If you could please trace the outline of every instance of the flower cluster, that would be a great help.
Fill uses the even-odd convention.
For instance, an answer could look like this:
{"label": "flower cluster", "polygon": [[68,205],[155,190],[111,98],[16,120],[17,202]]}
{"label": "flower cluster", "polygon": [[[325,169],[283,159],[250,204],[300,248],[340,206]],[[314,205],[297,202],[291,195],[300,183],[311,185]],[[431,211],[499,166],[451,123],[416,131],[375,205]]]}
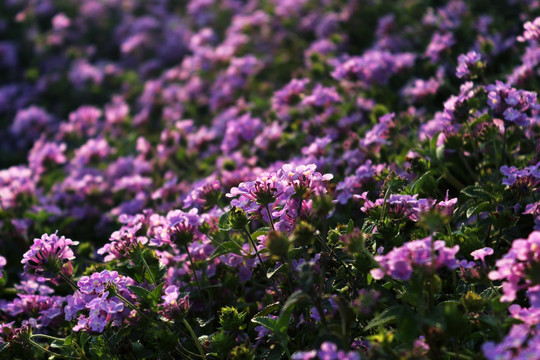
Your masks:
{"label": "flower cluster", "polygon": [[458,65],[456,69],[456,77],[461,78],[470,77],[482,67],[481,56],[480,54],[474,51],[468,52],[470,53],[460,55],[458,58]]}
{"label": "flower cluster", "polygon": [[431,237],[423,239],[411,241],[398,248],[393,249],[385,255],[376,255],[375,259],[379,264],[380,268],[374,269],[370,272],[373,278],[379,280],[385,276],[389,276],[395,279],[405,281],[410,280],[414,268],[423,268],[429,271],[445,267],[449,269],[454,269],[459,267],[459,263],[455,256],[459,250],[458,244],[451,248],[448,248],[443,240],[432,241]]}
{"label": "flower cluster", "polygon": [[534,231],[525,239],[517,239],[513,241],[511,249],[500,259],[496,261],[496,265],[497,269],[490,272],[488,277],[492,280],[503,280],[502,286],[503,294],[500,301],[507,302],[515,301],[518,291],[526,289],[531,304],[536,307],[540,306],[540,283],[535,279],[538,279],[540,267],[540,231]]}
{"label": "flower cluster", "polygon": [[290,231],[295,221],[302,211],[309,211],[310,203],[303,198],[309,198],[311,194],[320,195],[326,193],[326,182],[334,177],[330,174],[323,175],[316,171],[316,164],[294,166],[290,164],[285,164],[277,172],[260,174],[255,181],[243,182],[237,187],[233,187],[226,197],[237,197],[231,201],[231,205],[242,209],[251,216],[263,218],[267,223],[272,224],[275,218],[280,218],[276,225],[276,229]]}
{"label": "flower cluster", "polygon": [[95,333],[102,333],[108,324],[118,327],[122,325],[124,320],[131,316],[131,311],[123,300],[133,301],[133,296],[131,292],[126,286],[134,284],[133,280],[127,277],[120,275],[115,271],[104,270],[98,273],[94,273],[90,276],[84,276],[80,278],[77,284],[80,289],[73,295],[67,297],[67,304],[64,309],[66,320],[70,320],[77,319],[77,325],[73,327],[73,331],[87,331]]}
{"label": "flower cluster", "polygon": [[501,117],[508,122],[522,126],[526,126],[530,123],[530,119],[527,115],[527,111],[538,108],[537,101],[537,93],[515,89],[499,81],[494,84],[490,84],[485,87],[488,97],[488,106],[493,111],[495,116]]}
{"label": "flower cluster", "polygon": [[381,51],[373,50],[365,53],[360,57],[351,57],[337,63],[332,75],[335,79],[344,80],[358,81],[365,86],[369,86],[373,84],[383,84],[387,83],[391,76],[413,66],[415,59],[415,55],[411,53],[401,53],[393,54],[387,51]]}
{"label": "flower cluster", "polygon": [[533,165],[519,169],[514,166],[509,167],[505,165],[500,168],[501,173],[506,177],[501,181],[505,185],[512,186],[517,188],[526,187],[532,189],[536,187],[540,182],[540,162],[535,165]]}

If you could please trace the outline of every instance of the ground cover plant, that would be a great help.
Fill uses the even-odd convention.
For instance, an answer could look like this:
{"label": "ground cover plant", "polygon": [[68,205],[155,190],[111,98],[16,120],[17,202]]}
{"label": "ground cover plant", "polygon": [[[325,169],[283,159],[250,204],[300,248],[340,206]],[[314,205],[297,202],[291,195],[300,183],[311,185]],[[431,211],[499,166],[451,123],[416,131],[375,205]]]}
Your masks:
{"label": "ground cover plant", "polygon": [[0,12],[0,358],[153,359],[540,359],[540,107],[538,103],[540,48],[540,2],[533,0],[479,1],[375,0],[155,0],[2,0]]}

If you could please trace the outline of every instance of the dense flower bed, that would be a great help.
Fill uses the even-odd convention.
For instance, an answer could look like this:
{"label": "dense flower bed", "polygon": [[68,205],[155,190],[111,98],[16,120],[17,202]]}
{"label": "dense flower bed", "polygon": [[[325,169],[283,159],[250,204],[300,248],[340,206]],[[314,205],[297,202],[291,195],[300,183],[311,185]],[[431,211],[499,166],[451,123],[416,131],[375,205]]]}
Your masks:
{"label": "dense flower bed", "polygon": [[533,0],[479,1],[375,0],[155,0],[4,0],[0,4],[0,358],[161,359],[539,359],[540,351],[540,109],[538,102],[540,50],[540,2]]}

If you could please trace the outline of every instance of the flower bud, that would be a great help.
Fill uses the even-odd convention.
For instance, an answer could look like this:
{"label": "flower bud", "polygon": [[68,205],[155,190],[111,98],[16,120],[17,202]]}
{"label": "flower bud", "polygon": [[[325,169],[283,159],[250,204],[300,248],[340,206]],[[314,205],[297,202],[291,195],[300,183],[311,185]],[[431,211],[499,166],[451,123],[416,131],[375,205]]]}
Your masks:
{"label": "flower bud", "polygon": [[230,227],[235,230],[243,230],[249,222],[249,220],[246,215],[243,209],[235,207],[233,207],[229,214],[229,219]]}
{"label": "flower bud", "polygon": [[272,255],[281,258],[286,258],[288,255],[290,244],[288,237],[284,233],[276,231],[272,231],[268,233],[265,242],[265,246],[269,251]]}
{"label": "flower bud", "polygon": [[482,297],[478,294],[472,291],[468,291],[462,298],[462,302],[468,312],[477,313],[483,310],[484,306],[484,301]]}
{"label": "flower bud", "polygon": [[255,357],[252,350],[245,345],[238,345],[240,346],[236,346],[231,352],[230,355],[230,359],[233,360],[253,360],[256,358]]}
{"label": "flower bud", "polygon": [[242,312],[240,314],[236,308],[226,306],[221,309],[219,319],[220,324],[224,330],[229,331],[234,331],[238,330],[244,321],[246,313]]}
{"label": "flower bud", "polygon": [[305,221],[300,221],[294,229],[293,233],[293,237],[294,243],[298,246],[306,246],[311,244],[316,230],[311,224]]}

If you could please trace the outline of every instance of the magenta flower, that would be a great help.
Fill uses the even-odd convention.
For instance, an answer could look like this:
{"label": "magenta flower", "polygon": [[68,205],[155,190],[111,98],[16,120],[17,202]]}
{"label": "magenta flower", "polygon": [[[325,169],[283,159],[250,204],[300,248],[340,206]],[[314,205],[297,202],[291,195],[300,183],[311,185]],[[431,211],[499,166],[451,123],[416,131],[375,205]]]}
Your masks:
{"label": "magenta flower", "polygon": [[538,41],[540,38],[540,16],[533,21],[525,22],[524,26],[525,32],[524,30],[523,36],[519,36],[518,35],[517,40],[521,42],[532,41]]}
{"label": "magenta flower", "polygon": [[75,258],[73,251],[68,247],[71,245],[78,245],[78,241],[73,241],[64,237],[58,237],[56,231],[53,235],[43,234],[41,238],[36,238],[30,249],[23,256],[22,264],[23,262],[25,272],[32,270],[45,277],[53,278],[57,276],[62,272],[69,276],[71,267],[69,261]]}
{"label": "magenta flower", "polygon": [[283,231],[290,231],[295,220],[299,216],[299,212],[308,211],[310,207],[310,202],[304,201],[304,197],[308,197],[311,193],[320,195],[326,193],[326,182],[334,177],[330,174],[323,175],[316,171],[316,164],[301,165],[285,164],[276,172],[270,173],[266,172],[259,175],[255,181],[245,182],[240,183],[238,187],[233,187],[226,197],[237,197],[230,202],[232,206],[240,208],[253,217],[263,218],[268,224],[272,223],[274,218],[279,217],[280,221],[276,225],[276,229]]}
{"label": "magenta flower", "polygon": [[471,51],[466,54],[463,54],[458,57],[458,65],[456,69],[456,77],[461,78],[470,77],[474,71],[480,68],[481,56],[475,51]]}
{"label": "magenta flower", "polygon": [[140,230],[143,225],[141,221],[130,226],[124,226],[118,231],[113,232],[110,238],[110,242],[106,244],[96,252],[100,255],[106,255],[103,261],[107,262],[115,259],[119,260],[129,258],[133,251],[138,247],[147,243],[148,239],[143,236],[137,236],[136,233]]}
{"label": "magenta flower", "polygon": [[162,304],[163,313],[167,318],[171,318],[177,315],[181,314],[185,314],[190,307],[189,296],[187,295],[180,297],[180,293],[178,287],[174,285],[169,285],[164,289],[164,294],[161,298],[164,300]]}
{"label": "magenta flower", "polygon": [[0,256],[0,280],[3,276],[3,272],[1,270],[4,268],[7,263],[6,259],[4,258],[6,257]]}
{"label": "magenta flower", "polygon": [[494,252],[494,250],[492,248],[488,247],[484,247],[484,248],[476,250],[472,252],[471,251],[471,256],[473,256],[474,260],[481,260],[481,261],[485,268],[486,265],[485,262],[485,257],[493,254]]}

